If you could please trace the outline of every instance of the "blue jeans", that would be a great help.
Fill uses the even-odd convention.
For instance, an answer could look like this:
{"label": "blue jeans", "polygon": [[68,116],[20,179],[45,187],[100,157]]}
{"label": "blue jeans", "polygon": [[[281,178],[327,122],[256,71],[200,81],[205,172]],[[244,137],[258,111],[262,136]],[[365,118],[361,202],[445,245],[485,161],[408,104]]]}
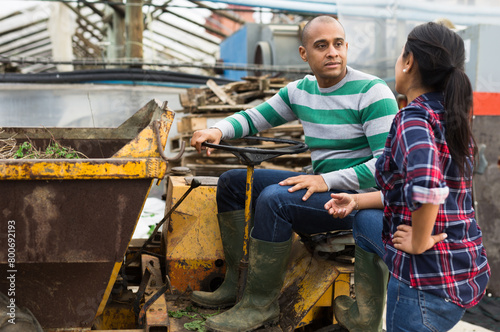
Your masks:
{"label": "blue jeans", "polygon": [[[391,276],[389,281],[387,293],[387,309],[386,318],[387,332],[405,331],[426,332],[438,332],[450,330],[463,316],[465,309],[440,297],[427,292],[412,288],[407,284],[398,280]],[[356,214],[353,229],[353,235],[357,245],[366,251],[378,254],[382,259],[385,251],[382,240],[383,214],[383,210],[368,209],[370,210],[361,210]]]}
{"label": "blue jeans", "polygon": [[384,245],[382,241],[383,217],[383,210],[379,209],[368,209],[364,210],[359,210],[355,216],[355,221],[353,225],[353,236],[357,245],[367,252],[379,254],[378,255],[383,259],[385,251]]}
{"label": "blue jeans", "polygon": [[386,323],[388,332],[402,331],[429,332],[437,332],[448,331],[459,322],[466,310],[451,302],[447,302],[445,299],[428,292],[409,287],[406,283],[402,282],[391,276],[388,287]]}
{"label": "blue jeans", "polygon": [[[289,186],[282,186],[277,183],[289,177],[306,174],[288,171],[256,169],[254,173],[254,180],[252,190],[252,206],[254,210],[254,227],[251,236],[260,240],[272,242],[283,242],[288,240],[294,231],[301,233],[312,234],[336,230],[351,230],[354,219],[354,214],[343,219],[335,219],[324,210],[324,205],[330,198],[332,191],[320,193],[315,193],[306,201],[301,200],[306,190],[300,190],[293,193],[288,192]],[[246,169],[237,169],[225,172],[219,178],[217,190],[217,204],[219,213],[244,209],[245,205],[246,183]]]}

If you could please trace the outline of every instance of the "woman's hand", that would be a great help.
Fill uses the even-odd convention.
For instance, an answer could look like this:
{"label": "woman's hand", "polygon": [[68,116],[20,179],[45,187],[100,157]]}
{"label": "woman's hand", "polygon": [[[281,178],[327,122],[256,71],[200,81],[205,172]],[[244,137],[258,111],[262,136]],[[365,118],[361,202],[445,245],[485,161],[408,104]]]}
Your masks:
{"label": "woman's hand", "polygon": [[350,214],[356,207],[356,202],[354,199],[353,195],[348,194],[344,193],[340,193],[336,194],[332,193],[331,195],[332,199],[326,203],[324,207],[328,212],[331,215],[335,218],[343,218]]}
{"label": "woman's hand", "polygon": [[431,235],[426,242],[424,246],[417,247],[412,240],[412,232],[413,228],[411,226],[402,224],[398,226],[396,232],[394,233],[392,241],[395,248],[399,250],[403,251],[409,254],[420,254],[433,247],[437,243],[442,241],[447,238],[447,234],[443,233],[436,235]]}

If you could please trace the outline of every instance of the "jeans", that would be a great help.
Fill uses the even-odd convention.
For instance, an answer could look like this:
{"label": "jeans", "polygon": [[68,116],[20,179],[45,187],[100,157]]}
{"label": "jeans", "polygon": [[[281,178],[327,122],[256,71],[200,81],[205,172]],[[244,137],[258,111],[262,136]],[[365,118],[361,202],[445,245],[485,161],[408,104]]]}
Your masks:
{"label": "jeans", "polygon": [[[279,182],[290,177],[305,174],[289,171],[258,169],[254,171],[254,180],[252,190],[252,206],[254,210],[254,226],[251,236],[257,239],[270,242],[283,242],[288,240],[294,231],[301,233],[312,234],[336,230],[351,230],[354,219],[354,213],[343,219],[334,219],[324,208],[324,204],[331,198],[329,194],[337,191],[315,193],[306,201],[301,200],[307,190],[300,190],[293,193],[288,192],[289,186],[280,186]],[[246,183],[246,169],[237,169],[225,172],[219,178],[217,190],[217,204],[219,213],[244,209],[245,205]]]}
{"label": "jeans", "polygon": [[367,252],[379,254],[378,255],[383,259],[385,251],[384,245],[382,241],[383,217],[383,209],[368,209],[364,210],[359,210],[355,216],[355,221],[353,225],[353,236],[357,245]]}
{"label": "jeans", "polygon": [[448,331],[459,322],[465,312],[465,309],[436,295],[410,287],[405,283],[391,276],[388,287],[386,323],[388,332],[403,331],[428,332],[437,332]]}
{"label": "jeans", "polygon": [[[387,305],[386,320],[387,332],[406,331],[424,332],[429,331],[435,332],[448,331],[462,318],[465,310],[457,305],[431,293],[413,288],[391,276],[389,281],[387,293]],[[385,251],[382,239],[383,215],[383,210],[367,209],[369,210],[361,210],[356,214],[353,229],[353,235],[357,245],[364,250],[373,253],[377,253],[382,259]]]}

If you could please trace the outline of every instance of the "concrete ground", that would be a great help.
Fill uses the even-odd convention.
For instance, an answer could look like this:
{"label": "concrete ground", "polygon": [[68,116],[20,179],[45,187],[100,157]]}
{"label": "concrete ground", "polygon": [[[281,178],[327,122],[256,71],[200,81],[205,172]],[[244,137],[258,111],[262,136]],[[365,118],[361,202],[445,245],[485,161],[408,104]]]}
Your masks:
{"label": "concrete ground", "polygon": [[479,326],[470,324],[470,323],[464,321],[460,321],[452,330],[449,331],[454,332],[488,332],[493,331]]}

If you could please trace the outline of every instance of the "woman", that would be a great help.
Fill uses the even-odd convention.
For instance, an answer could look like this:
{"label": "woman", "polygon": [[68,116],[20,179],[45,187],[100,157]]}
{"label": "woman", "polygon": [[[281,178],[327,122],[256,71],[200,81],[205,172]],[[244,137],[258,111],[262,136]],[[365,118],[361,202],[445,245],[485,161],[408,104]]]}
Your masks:
{"label": "woman", "polygon": [[[361,244],[368,253],[381,255],[388,268],[390,276],[387,292],[387,331],[448,331],[459,321],[466,309],[477,304],[484,294],[490,274],[480,229],[475,220],[472,198],[473,157],[476,151],[471,128],[472,108],[472,87],[464,71],[465,50],[463,41],[456,33],[437,23],[427,23],[413,28],[395,65],[396,91],[407,97],[408,105],[399,111],[395,118],[386,142],[384,154],[377,160],[375,177],[382,193],[354,194],[332,194],[332,198],[324,207],[335,217],[343,218],[355,209],[383,208],[383,219],[363,218],[363,211],[358,212],[354,225],[354,232],[358,248]],[[340,308],[351,314],[363,311],[356,308]],[[343,317],[338,321],[346,320],[349,326],[349,318]]]}

